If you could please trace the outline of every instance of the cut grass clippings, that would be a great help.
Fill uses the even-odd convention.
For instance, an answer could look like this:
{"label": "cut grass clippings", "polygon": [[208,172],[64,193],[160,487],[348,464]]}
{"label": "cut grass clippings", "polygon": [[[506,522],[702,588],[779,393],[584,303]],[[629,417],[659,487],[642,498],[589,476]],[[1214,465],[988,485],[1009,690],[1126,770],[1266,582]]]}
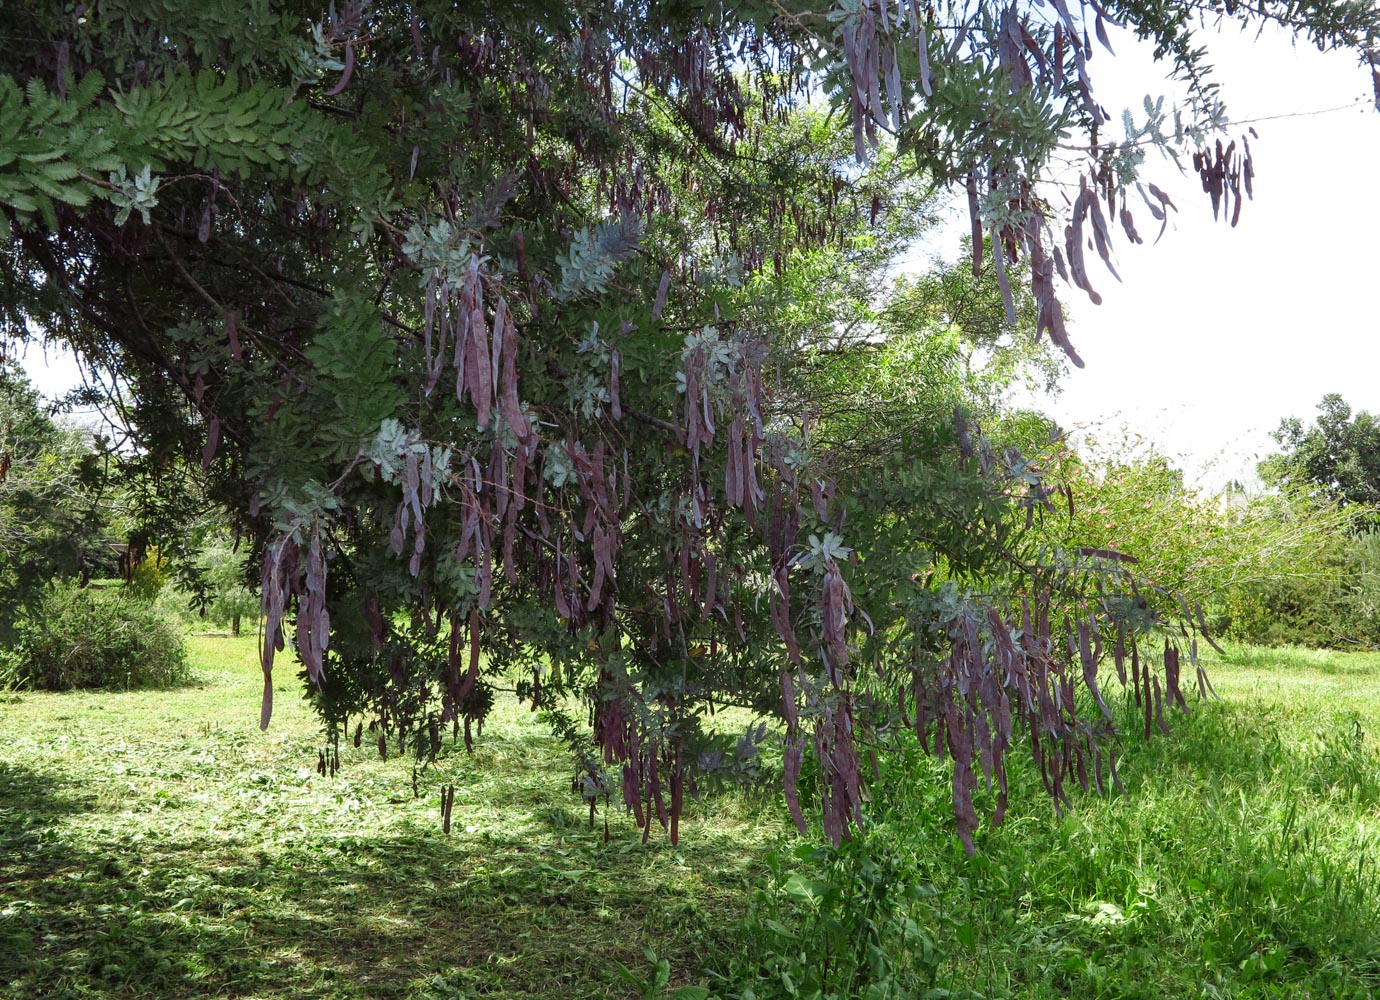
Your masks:
{"label": "cut grass clippings", "polygon": [[[619,996],[611,978],[614,962],[644,966],[643,946],[652,945],[683,968],[694,966],[709,928],[728,924],[760,867],[760,855],[783,834],[779,814],[742,796],[710,804],[709,811],[683,822],[680,848],[654,837],[645,847],[629,819],[615,814],[610,844],[570,790],[568,756],[531,715],[503,700],[471,756],[454,749],[420,777],[414,799],[410,760],[379,761],[375,747],[341,747],[342,769],[334,779],[315,773],[320,731],[290,674],[278,681],[274,721],[266,734],[256,728],[260,676],[253,638],[189,640],[198,686],[160,692],[27,694],[0,707],[6,732],[0,776],[0,996],[301,997]],[[440,832],[439,788],[454,783],[453,834]]]}
{"label": "cut grass clippings", "polygon": [[[564,751],[531,714],[503,697],[470,756],[454,748],[412,784],[411,760],[379,761],[375,748],[343,746],[338,776],[316,774],[320,732],[292,677],[282,676],[271,730],[258,731],[254,637],[190,639],[195,685],[169,691],[0,695],[0,997],[190,997],[299,998],[622,997],[640,992],[617,974],[617,962],[642,975],[651,967],[644,948],[669,963],[668,993],[691,982],[734,997],[785,947],[810,957],[811,938],[763,940],[741,916],[771,881],[767,856],[790,857],[796,841],[775,792],[733,791],[710,798],[683,823],[679,848],[654,835],[649,843],[616,807],[591,830]],[[1372,873],[1380,831],[1380,655],[1238,650],[1210,667],[1222,699],[1175,720],[1171,738],[1125,737],[1120,765],[1127,796],[1075,796],[1075,810],[1057,820],[1029,764],[1013,766],[1013,804],[1004,827],[979,831],[977,858],[965,859],[953,835],[945,770],[910,747],[882,759],[867,848],[896,862],[923,890],[924,925],[936,951],[934,987],[954,997],[1367,997],[1380,990],[1380,896]],[[439,789],[455,784],[452,834],[440,832]],[[778,913],[790,932],[814,927],[799,908]],[[756,982],[757,997],[788,995],[781,982]]]}

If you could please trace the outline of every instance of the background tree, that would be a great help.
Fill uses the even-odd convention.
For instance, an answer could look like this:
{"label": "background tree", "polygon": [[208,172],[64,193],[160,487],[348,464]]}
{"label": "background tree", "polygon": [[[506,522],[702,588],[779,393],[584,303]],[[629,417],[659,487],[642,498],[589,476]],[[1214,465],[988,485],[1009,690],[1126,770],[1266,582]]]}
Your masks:
{"label": "background tree", "polygon": [[1312,490],[1341,503],[1380,508],[1380,424],[1366,410],[1355,414],[1339,394],[1327,394],[1318,405],[1318,420],[1306,426],[1298,417],[1285,418],[1272,436],[1281,450],[1259,462],[1259,475],[1268,485]]}
{"label": "background tree", "polygon": [[20,615],[36,606],[46,584],[56,579],[84,579],[109,572],[115,557],[104,543],[108,518],[105,468],[109,460],[85,432],[58,424],[46,413],[39,395],[15,365],[0,364],[0,644],[12,641],[15,622]]}
{"label": "background tree", "polygon": [[240,548],[227,538],[213,536],[195,555],[196,566],[204,576],[205,597],[204,616],[215,623],[229,626],[233,635],[240,635],[244,618],[256,619],[260,603],[259,596],[247,585],[246,574],[248,555],[247,549]]}
{"label": "background tree", "polygon": [[1231,636],[1254,642],[1332,647],[1375,646],[1380,643],[1380,554],[1375,533],[1380,499],[1380,430],[1373,416],[1364,411],[1355,413],[1338,394],[1329,394],[1319,403],[1317,422],[1306,425],[1297,417],[1285,418],[1273,435],[1280,451],[1265,458],[1257,467],[1262,480],[1295,508],[1336,505],[1345,512],[1338,526],[1300,558],[1289,577],[1243,585],[1228,595],[1224,608],[1224,630]]}

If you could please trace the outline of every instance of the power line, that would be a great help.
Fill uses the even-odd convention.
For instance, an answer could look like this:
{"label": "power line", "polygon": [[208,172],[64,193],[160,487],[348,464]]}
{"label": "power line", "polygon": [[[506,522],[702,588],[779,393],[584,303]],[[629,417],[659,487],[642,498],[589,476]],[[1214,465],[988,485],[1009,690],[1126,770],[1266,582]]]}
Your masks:
{"label": "power line", "polygon": [[1361,105],[1364,99],[1359,97],[1347,104],[1316,110],[1285,113],[1225,122],[1227,126],[1238,126],[1270,121],[1293,118],[1311,117],[1353,109]]}

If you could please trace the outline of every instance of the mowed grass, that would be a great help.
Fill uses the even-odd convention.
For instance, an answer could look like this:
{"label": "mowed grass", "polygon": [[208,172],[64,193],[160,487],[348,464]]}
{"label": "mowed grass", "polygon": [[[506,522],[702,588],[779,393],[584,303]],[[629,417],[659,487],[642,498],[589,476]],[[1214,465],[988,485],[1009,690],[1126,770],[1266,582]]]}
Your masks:
{"label": "mowed grass", "polygon": [[[615,962],[646,972],[645,947],[670,961],[670,989],[692,982],[738,997],[745,972],[780,950],[813,948],[802,907],[779,913],[801,937],[753,938],[739,918],[771,880],[767,855],[789,856],[797,841],[775,793],[725,792],[692,809],[678,848],[655,836],[648,843],[617,808],[590,830],[564,753],[532,715],[505,698],[469,756],[457,747],[413,782],[410,760],[379,761],[375,747],[342,747],[339,776],[315,773],[320,734],[289,670],[280,672],[273,727],[260,733],[254,639],[192,638],[197,685],[173,691],[0,695],[0,993],[8,997],[622,997],[639,993],[614,974]],[[1075,810],[1057,820],[1031,766],[1013,769],[1013,805],[1002,828],[980,830],[978,858],[965,859],[953,835],[945,770],[910,746],[883,759],[867,847],[898,860],[923,891],[920,915],[935,945],[934,997],[1362,997],[1380,994],[1380,893],[1374,876],[1380,833],[1380,655],[1240,650],[1209,668],[1222,698],[1172,720],[1173,736],[1141,742],[1127,706],[1120,766],[1126,796],[1075,795]],[[440,831],[439,789],[456,785],[452,834]]]}
{"label": "mowed grass", "polygon": [[[571,794],[568,756],[525,709],[504,698],[469,756],[459,747],[419,778],[414,798],[411,759],[378,760],[377,746],[341,747],[342,769],[334,778],[315,773],[320,733],[290,669],[280,672],[273,723],[266,734],[256,727],[261,686],[254,639],[194,638],[190,643],[199,685],[173,691],[10,695],[0,711],[0,996],[8,998],[102,996],[195,997],[591,997],[623,994],[611,975],[615,962],[645,967],[644,946],[654,947],[682,969],[695,967],[709,929],[729,923],[760,868],[761,848],[785,830],[776,810],[742,795],[715,801],[683,823],[680,848],[656,836],[645,846],[630,819],[615,813],[606,845],[602,812],[593,830],[579,796]],[[455,784],[452,833],[440,830],[439,788]]]}

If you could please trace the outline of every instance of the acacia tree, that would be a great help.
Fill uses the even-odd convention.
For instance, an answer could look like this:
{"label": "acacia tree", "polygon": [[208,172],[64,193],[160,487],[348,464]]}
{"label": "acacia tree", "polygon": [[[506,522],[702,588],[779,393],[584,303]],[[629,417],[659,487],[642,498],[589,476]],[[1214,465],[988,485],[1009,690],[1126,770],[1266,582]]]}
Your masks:
{"label": "acacia tree", "polygon": [[[976,767],[996,774],[1021,720],[1057,800],[1066,775],[1097,771],[1110,718],[1095,682],[1104,633],[1119,662],[1130,624],[1101,581],[1127,584],[1120,561],[1093,555],[1044,567],[1011,552],[1012,530],[1052,500],[1030,458],[992,444],[969,418],[905,425],[893,451],[859,467],[876,488],[855,498],[834,486],[847,454],[815,433],[849,423],[820,415],[795,362],[800,330],[847,321],[843,286],[804,324],[782,289],[814,260],[834,259],[861,275],[895,249],[866,236],[875,222],[915,212],[917,186],[965,191],[973,222],[973,269],[990,272],[1010,321],[1019,317],[1012,267],[1027,273],[1034,325],[1077,363],[1055,291],[1060,279],[1094,296],[1084,245],[1109,262],[1113,223],[1138,241],[1130,200],[1144,147],[1156,144],[1190,155],[1216,208],[1237,215],[1252,178],[1248,144],[1217,139],[1227,124],[1193,42],[1195,15],[1188,6],[1111,0],[1107,4],[849,1],[817,12],[797,3],[456,5],[429,1],[336,4],[167,0],[159,5],[31,3],[7,11],[0,68],[0,205],[9,227],[2,305],[10,338],[41,328],[108,373],[113,396],[150,455],[193,457],[253,522],[267,625],[263,722],[270,717],[274,654],[292,636],[323,715],[337,734],[350,717],[369,721],[384,753],[392,740],[430,752],[444,727],[481,718],[488,700],[480,668],[530,671],[525,690],[579,749],[589,800],[617,791],[647,829],[657,817],[675,834],[698,711],[720,699],[773,708],[785,719],[787,798],[804,826],[795,784],[807,749],[817,760],[825,832],[837,842],[861,816],[859,663],[878,666],[900,714],[953,755],[960,832],[971,835]],[[1113,19],[1152,39],[1192,83],[1191,104],[1114,140],[1092,88],[1093,39]],[[1351,48],[1371,61],[1380,15],[1367,4],[1210,3],[1208,13],[1284,22],[1323,45]],[[913,573],[892,555],[908,532],[952,572],[984,585],[999,562],[1015,574],[1000,592],[912,591]],[[1084,178],[1064,219],[1040,185],[1075,134]],[[556,696],[572,688],[588,696],[598,752],[588,750]],[[1091,688],[1105,716],[1090,722],[1074,711],[1075,673]],[[1143,200],[1157,219],[1174,208],[1151,183]],[[874,353],[869,334],[842,346],[855,359]],[[1166,651],[1166,685],[1177,692],[1177,659]],[[834,114],[810,112],[822,92]]]}

